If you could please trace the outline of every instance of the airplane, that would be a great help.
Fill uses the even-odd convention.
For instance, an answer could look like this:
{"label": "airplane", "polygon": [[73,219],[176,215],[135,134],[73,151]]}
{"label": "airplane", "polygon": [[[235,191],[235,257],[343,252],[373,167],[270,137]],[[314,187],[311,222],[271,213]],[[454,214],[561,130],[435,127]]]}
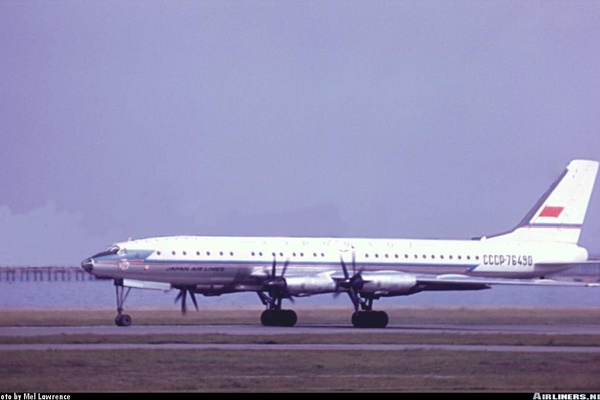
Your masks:
{"label": "airplane", "polygon": [[131,289],[179,290],[176,301],[181,301],[181,313],[187,313],[186,298],[189,294],[197,311],[198,306],[195,294],[211,296],[242,292],[256,292],[265,309],[259,317],[263,326],[295,326],[298,316],[293,310],[282,308],[282,301],[319,294],[348,295],[354,308],[351,320],[353,326],[359,328],[385,328],[389,322],[387,312],[373,309],[373,301],[386,297],[410,295],[425,291],[476,290],[490,289],[494,285],[600,286],[596,283],[549,279],[550,275],[583,264],[597,265],[598,261],[589,260],[586,248],[577,245],[598,170],[599,161],[574,159],[515,228],[507,232],[466,240],[313,237],[189,236],[154,237],[118,242],[81,262],[81,268],[100,279],[113,280],[117,298],[116,326],[130,326],[132,318],[123,312],[125,301]]}

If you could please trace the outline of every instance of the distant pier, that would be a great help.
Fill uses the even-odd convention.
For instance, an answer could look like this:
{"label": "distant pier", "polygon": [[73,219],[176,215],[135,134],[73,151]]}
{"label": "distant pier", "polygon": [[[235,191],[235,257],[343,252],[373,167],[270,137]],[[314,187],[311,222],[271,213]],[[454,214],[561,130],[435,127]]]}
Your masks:
{"label": "distant pier", "polygon": [[97,279],[94,276],[86,272],[79,267],[42,266],[44,267],[0,267],[0,282],[25,282],[48,281],[92,281]]}

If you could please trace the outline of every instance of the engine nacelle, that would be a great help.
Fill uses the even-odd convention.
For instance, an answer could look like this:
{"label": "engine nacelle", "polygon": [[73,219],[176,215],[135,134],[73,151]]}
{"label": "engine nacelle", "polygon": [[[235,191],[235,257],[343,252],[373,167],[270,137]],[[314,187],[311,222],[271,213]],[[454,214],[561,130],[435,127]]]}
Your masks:
{"label": "engine nacelle", "polygon": [[301,277],[285,277],[287,291],[290,295],[297,296],[307,296],[315,294],[332,292],[335,291],[336,287],[335,281],[328,275],[313,275],[315,276]]}
{"label": "engine nacelle", "polygon": [[397,294],[410,294],[417,291],[417,285],[415,276],[410,274],[387,272],[379,273],[373,272],[371,273],[362,273],[361,276],[364,282],[360,292],[366,292],[380,295]]}

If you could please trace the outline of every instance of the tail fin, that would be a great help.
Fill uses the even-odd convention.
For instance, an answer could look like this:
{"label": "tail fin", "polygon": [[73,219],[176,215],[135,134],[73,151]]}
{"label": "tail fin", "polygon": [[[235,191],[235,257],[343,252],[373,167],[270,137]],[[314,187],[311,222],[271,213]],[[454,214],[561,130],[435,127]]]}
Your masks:
{"label": "tail fin", "polygon": [[544,194],[526,216],[512,231],[487,237],[493,239],[527,241],[556,242],[577,244],[593,189],[599,165],[598,161],[584,160],[573,160],[568,165],[566,169]]}

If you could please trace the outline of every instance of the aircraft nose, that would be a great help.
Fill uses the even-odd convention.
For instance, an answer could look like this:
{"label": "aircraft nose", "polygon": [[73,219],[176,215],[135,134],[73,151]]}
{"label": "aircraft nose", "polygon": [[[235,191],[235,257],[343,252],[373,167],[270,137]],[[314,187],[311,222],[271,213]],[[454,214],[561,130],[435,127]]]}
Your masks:
{"label": "aircraft nose", "polygon": [[81,268],[86,271],[86,272],[91,273],[93,269],[93,260],[92,258],[88,258],[81,262]]}

